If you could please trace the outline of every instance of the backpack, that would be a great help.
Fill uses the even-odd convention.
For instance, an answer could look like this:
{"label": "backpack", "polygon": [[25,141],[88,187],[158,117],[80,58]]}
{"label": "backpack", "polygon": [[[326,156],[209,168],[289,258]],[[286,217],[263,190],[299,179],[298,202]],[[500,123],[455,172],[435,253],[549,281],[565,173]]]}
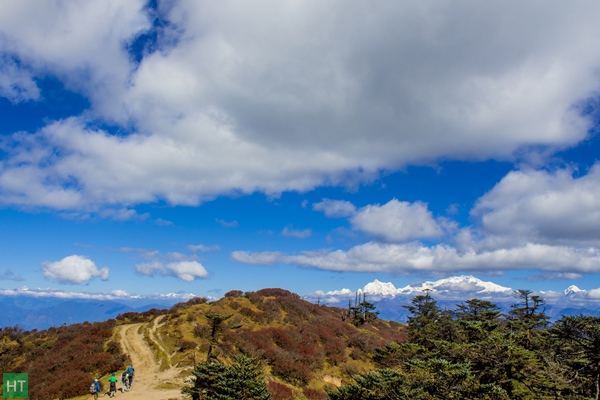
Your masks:
{"label": "backpack", "polygon": [[95,383],[92,383],[89,388],[89,390],[91,394],[95,394],[96,392],[96,387]]}

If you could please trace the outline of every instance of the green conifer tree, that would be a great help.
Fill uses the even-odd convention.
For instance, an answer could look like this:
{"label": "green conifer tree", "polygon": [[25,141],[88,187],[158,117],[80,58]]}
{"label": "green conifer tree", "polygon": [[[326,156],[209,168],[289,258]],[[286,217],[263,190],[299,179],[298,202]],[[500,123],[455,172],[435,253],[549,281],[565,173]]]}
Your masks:
{"label": "green conifer tree", "polygon": [[234,356],[234,362],[230,367],[215,361],[209,361],[198,363],[192,372],[192,377],[185,383],[189,384],[182,389],[182,395],[189,397],[193,400],[270,400],[270,394],[267,389],[262,371],[259,364],[255,359],[242,355]]}

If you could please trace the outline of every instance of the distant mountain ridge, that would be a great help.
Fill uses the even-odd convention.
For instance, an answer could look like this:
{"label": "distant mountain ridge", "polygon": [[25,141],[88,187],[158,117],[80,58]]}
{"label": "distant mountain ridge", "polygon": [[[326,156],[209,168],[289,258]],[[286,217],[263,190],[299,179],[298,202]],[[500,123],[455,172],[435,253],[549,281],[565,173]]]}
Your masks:
{"label": "distant mountain ridge", "polygon": [[127,312],[142,312],[154,308],[169,308],[179,302],[184,301],[179,297],[165,297],[158,299],[124,299],[119,301],[113,300],[83,299],[67,299],[60,297],[35,297],[22,294],[13,296],[0,295],[0,327],[18,326],[26,330],[38,329],[38,330],[84,322],[97,322],[109,320]]}
{"label": "distant mountain ridge", "polygon": [[[46,329],[50,327],[83,322],[96,322],[108,320],[126,312],[141,312],[154,308],[169,308],[177,303],[186,301],[195,296],[194,294],[172,293],[150,297],[133,296],[95,295],[76,293],[54,292],[22,288],[14,290],[0,290],[0,327],[17,325],[26,330],[37,329]],[[406,322],[407,310],[403,306],[409,305],[413,297],[427,289],[442,308],[451,309],[456,308],[456,304],[474,298],[492,301],[507,311],[517,301],[513,295],[514,289],[506,287],[468,275],[440,279],[436,281],[426,281],[397,288],[390,282],[382,282],[377,279],[356,290],[346,288],[327,292],[319,291],[302,297],[311,302],[343,307],[354,301],[357,294],[365,294],[370,302],[374,303],[382,318],[402,322]],[[575,315],[579,314],[600,315],[600,289],[582,290],[573,284],[561,292],[551,291],[535,293],[547,301],[547,314],[556,319],[563,315]]]}
{"label": "distant mountain ridge", "polygon": [[[463,275],[408,285],[402,288],[397,288],[390,282],[382,282],[377,279],[356,290],[344,289],[325,292],[319,291],[305,297],[309,300],[342,307],[349,302],[353,302],[357,294],[366,294],[369,302],[374,303],[380,313],[381,318],[404,322],[408,314],[404,306],[409,305],[413,297],[429,290],[432,297],[437,301],[441,308],[454,309],[458,303],[474,298],[491,301],[507,311],[516,300],[513,294],[515,289],[510,288],[482,280],[470,275]],[[546,301],[546,311],[554,320],[563,315],[585,314],[592,315],[600,315],[600,289],[585,291],[573,285],[561,292],[550,291],[535,293]]]}

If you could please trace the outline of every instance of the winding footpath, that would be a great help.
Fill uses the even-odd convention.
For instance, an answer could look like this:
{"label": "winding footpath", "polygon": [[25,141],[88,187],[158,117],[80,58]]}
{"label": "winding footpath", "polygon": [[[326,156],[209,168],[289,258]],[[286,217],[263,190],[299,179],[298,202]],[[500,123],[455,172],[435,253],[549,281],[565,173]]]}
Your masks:
{"label": "winding footpath", "polygon": [[[180,392],[184,379],[180,377],[182,370],[170,366],[170,356],[167,367],[162,372],[152,350],[144,338],[144,332],[149,323],[135,323],[118,327],[118,333],[121,338],[121,345],[124,352],[130,359],[135,369],[135,375],[132,387],[129,392],[117,392],[115,398],[120,398],[152,400],[177,400],[184,399]],[[156,346],[165,351],[155,339],[156,329],[160,320],[160,316],[150,324],[150,338]],[[119,376],[118,390],[121,387]]]}

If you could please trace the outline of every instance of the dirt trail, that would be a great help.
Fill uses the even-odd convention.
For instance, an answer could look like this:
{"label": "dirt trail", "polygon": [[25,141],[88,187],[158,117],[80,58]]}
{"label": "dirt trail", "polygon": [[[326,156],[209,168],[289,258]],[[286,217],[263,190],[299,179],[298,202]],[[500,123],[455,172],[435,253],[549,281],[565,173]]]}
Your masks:
{"label": "dirt trail", "polygon": [[[117,387],[118,391],[115,398],[120,398],[152,400],[178,400],[183,398],[180,392],[184,379],[180,376],[182,369],[171,367],[169,360],[167,369],[160,371],[160,366],[152,350],[144,338],[144,331],[147,327],[148,323],[137,323],[117,327],[121,338],[121,344],[124,351],[130,358],[135,370],[135,377],[130,391],[121,393],[120,376]],[[155,319],[150,327],[150,337],[163,352],[164,350],[156,340],[156,330],[159,320]]]}

